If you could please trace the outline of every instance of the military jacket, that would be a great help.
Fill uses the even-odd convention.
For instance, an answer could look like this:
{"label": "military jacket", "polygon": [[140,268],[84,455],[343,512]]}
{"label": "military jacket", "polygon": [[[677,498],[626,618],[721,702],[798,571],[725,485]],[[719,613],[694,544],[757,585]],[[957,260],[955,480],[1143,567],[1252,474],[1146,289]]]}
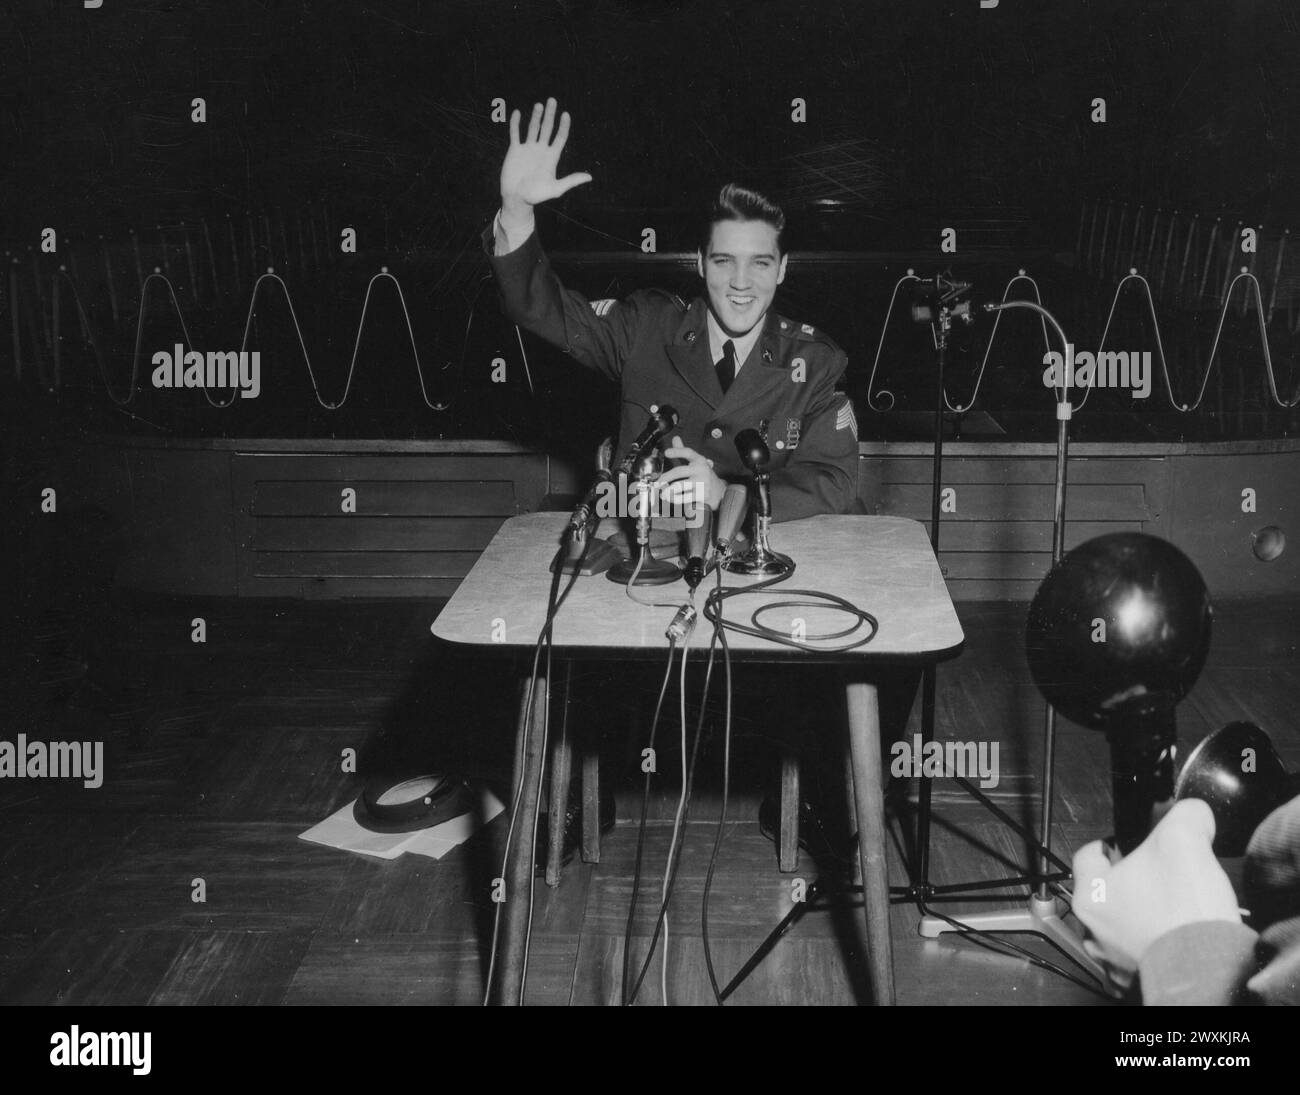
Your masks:
{"label": "military jacket", "polygon": [[725,395],[710,356],[706,299],[687,301],[662,290],[637,291],[620,300],[591,300],[560,283],[534,231],[523,245],[502,256],[491,255],[491,228],[484,237],[508,318],[620,385],[622,398],[618,452],[621,457],[646,424],[652,406],[670,405],[680,416],[672,435],[713,462],[714,472],[724,480],[743,481],[749,478],[734,444],[736,435],[747,428],[759,429],[769,446],[773,519],[780,522],[822,513],[857,512],[858,429],[851,402],[838,388],[848,363],[844,352],[823,333],[768,310],[762,333]]}

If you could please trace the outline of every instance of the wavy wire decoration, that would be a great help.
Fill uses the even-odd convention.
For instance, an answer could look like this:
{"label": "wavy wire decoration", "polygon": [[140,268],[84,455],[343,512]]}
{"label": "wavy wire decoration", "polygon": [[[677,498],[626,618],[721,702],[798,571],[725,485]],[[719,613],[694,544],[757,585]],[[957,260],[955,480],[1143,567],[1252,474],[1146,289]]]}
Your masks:
{"label": "wavy wire decoration", "polygon": [[[284,295],[317,402],[324,409],[333,411],[343,407],[350,393],[371,295],[376,282],[386,278],[393,283],[401,306],[423,400],[428,409],[441,412],[450,409],[452,401],[437,403],[430,401],[408,308],[400,282],[384,267],[368,281],[342,398],[332,402],[322,395],[288,286],[271,266],[254,282],[247,311],[240,351],[247,351],[259,292],[264,282],[270,280],[279,284]],[[61,279],[66,281],[72,293],[83,335],[91,346],[101,378],[112,402],[119,407],[127,407],[137,393],[145,322],[151,283],[156,280],[163,284],[182,331],[187,352],[194,350],[183,310],[170,279],[157,268],[144,279],[141,290],[128,392],[124,399],[114,391],[98,341],[90,324],[75,281],[61,265],[55,280],[54,323],[58,323],[58,287]],[[476,302],[487,279],[480,280],[470,306],[459,372],[463,375],[463,355],[467,346]],[[214,408],[227,408],[235,402],[237,391],[226,401],[214,400],[204,385],[204,396]],[[525,368],[530,390],[534,385],[525,359]],[[57,362],[58,339],[54,343]]]}
{"label": "wavy wire decoration", "polygon": [[[882,388],[878,394],[889,399],[889,405],[883,408],[876,405],[872,391],[886,335],[899,290],[907,281],[921,281],[910,268],[895,284],[881,329],[881,333],[867,387],[867,401],[872,410],[883,413],[892,409],[895,404],[895,398],[892,392]],[[977,399],[992,348],[1003,313],[998,311],[970,397],[964,404],[954,406],[948,398],[946,385],[943,391],[944,404],[951,413],[966,413],[971,409]],[[1021,268],[1017,275],[1009,280],[1003,291],[1002,302],[1007,301],[1012,285],[1021,280],[1028,281],[1033,288],[1036,302],[1041,306],[1041,296],[1036,282]],[[1050,349],[1045,320],[1040,317],[1045,344]],[[932,324],[932,339],[934,334]]]}
{"label": "wavy wire decoration", "polygon": [[[61,264],[52,277],[51,314],[47,316],[39,266],[33,262],[35,316],[18,301],[17,258],[13,259],[9,279],[16,375],[21,376],[20,321],[51,348],[55,368],[52,385],[37,345],[34,362],[43,384],[53,390],[60,386],[60,299],[63,285],[71,292],[82,333],[94,353],[97,369],[112,403],[123,409],[137,395],[145,320],[156,281],[161,283],[182,330],[187,351],[193,348],[183,308],[170,276],[169,240],[162,235],[162,264],[145,277],[138,237],[131,231],[131,246],[141,287],[128,392],[123,395],[116,391],[80,291],[75,250],[69,259],[73,271]],[[1114,290],[1098,352],[1105,350],[1120,298],[1130,280],[1139,282],[1145,294],[1170,408],[1187,414],[1202,405],[1219,351],[1233,292],[1243,278],[1254,288],[1255,315],[1263,349],[1266,380],[1273,403],[1289,410],[1300,404],[1300,384],[1291,398],[1281,396],[1267,330],[1276,304],[1284,251],[1290,233],[1283,233],[1277,245],[1273,287],[1266,317],[1260,280],[1245,266],[1233,277],[1226,267],[1219,292],[1221,305],[1214,339],[1195,400],[1190,403],[1176,398],[1151,284],[1133,265]],[[423,402],[428,409],[443,413],[453,405],[454,397],[436,403],[430,396],[402,283],[384,266],[368,280],[342,397],[331,402],[322,393],[287,282],[270,265],[252,284],[240,350],[247,351],[258,298],[264,282],[275,281],[283,292],[317,403],[330,412],[344,407],[351,393],[372,293],[378,280],[387,279],[396,288]],[[1084,246],[1087,205],[1080,218],[1079,243],[1084,266],[1107,276],[1119,257],[1128,209],[1124,209],[1113,243],[1109,227],[1113,203],[1108,203],[1099,248],[1094,249],[1100,201],[1092,204],[1092,224]],[[874,412],[887,413],[897,404],[893,391],[874,386],[900,289],[909,282],[920,281],[911,269],[893,285],[867,384],[867,403]],[[998,311],[969,398],[954,404],[945,386],[941,397],[952,413],[967,413],[978,399],[1003,314]],[[463,386],[465,362],[477,304],[490,275],[480,274],[466,290],[469,304],[457,373],[457,389]],[[1161,210],[1152,217],[1145,249],[1140,238],[1144,210],[1139,208],[1129,240],[1130,258],[1144,250],[1148,262],[1157,256],[1157,234],[1161,229]],[[1172,289],[1177,305],[1194,289],[1183,289],[1199,225],[1194,216],[1188,224],[1181,265]],[[1198,296],[1203,302],[1217,248],[1232,254],[1232,246],[1219,243],[1218,220],[1209,232]],[[298,257],[306,266],[308,254],[318,258],[314,218],[308,209],[309,244],[300,219],[297,227]],[[1160,264],[1162,292],[1178,229],[1176,211],[1168,218]],[[191,276],[190,295],[198,306],[201,289],[188,233],[184,236],[184,259]],[[200,248],[206,247],[213,293],[219,280],[212,237],[204,220]],[[243,287],[234,223],[227,223],[232,258],[230,273],[239,292]],[[1005,304],[1018,281],[1028,282],[1036,303],[1042,304],[1038,283],[1022,269],[1005,286],[1001,298]],[[120,316],[118,296],[105,249],[108,298],[115,321]],[[467,241],[434,286],[446,284],[473,241]],[[514,327],[530,391],[535,391],[526,351],[520,331]],[[235,392],[226,400],[215,399],[205,386],[204,395],[210,406],[224,409],[235,403]],[[259,247],[250,215],[247,226],[250,254]],[[280,224],[282,254],[289,254],[288,237]],[[1249,292],[1241,294],[1241,316],[1247,314]],[[271,221],[263,216],[266,239],[272,241]],[[1045,346],[1050,347],[1045,322],[1040,318]],[[1084,393],[1077,409],[1084,407],[1090,392]]]}
{"label": "wavy wire decoration", "polygon": [[[1122,279],[1116,289],[1099,346],[1099,353],[1104,350],[1117,303],[1124,286],[1131,280],[1139,281],[1145,291],[1170,407],[1181,412],[1188,413],[1198,409],[1204,397],[1219,346],[1225,320],[1230,307],[1232,292],[1238,282],[1244,279],[1253,287],[1258,325],[1264,354],[1265,370],[1271,396],[1279,408],[1290,409],[1300,404],[1300,383],[1294,397],[1285,401],[1279,396],[1268,336],[1260,286],[1257,277],[1243,266],[1226,288],[1213,342],[1197,398],[1194,404],[1180,403],[1175,399],[1166,359],[1159,321],[1149,283],[1146,278],[1133,269]],[[1083,406],[1087,398],[1086,393],[1078,408]],[[1244,306],[1246,294],[1242,294]]]}
{"label": "wavy wire decoration", "polygon": [[[1294,397],[1285,400],[1279,395],[1258,279],[1244,267],[1226,287],[1210,353],[1195,404],[1181,403],[1175,400],[1158,317],[1147,279],[1133,269],[1121,280],[1113,296],[1098,351],[1104,351],[1119,298],[1124,286],[1131,280],[1138,280],[1145,289],[1168,399],[1172,409],[1185,413],[1196,411],[1203,400],[1222,335],[1224,322],[1230,308],[1232,291],[1238,281],[1245,279],[1254,287],[1257,320],[1264,352],[1265,372],[1272,400],[1282,409],[1291,409],[1300,404],[1300,382]],[[867,405],[878,413],[887,413],[896,404],[893,392],[883,388],[873,394],[873,388],[889,325],[899,291],[906,282],[921,280],[910,270],[895,283],[884,319],[867,387]],[[943,392],[944,405],[953,413],[967,413],[976,401],[1003,313],[998,311],[970,397],[965,403],[954,405],[949,399],[946,385]],[[1042,302],[1037,284],[1022,268],[1004,287],[1001,300],[1007,302],[1012,286],[1023,279],[1032,286],[1036,303],[1041,306]],[[1074,411],[1082,410],[1091,392],[1089,384]],[[1045,345],[1050,349],[1045,320],[1040,317]],[[877,396],[888,398],[888,405],[877,406]]]}

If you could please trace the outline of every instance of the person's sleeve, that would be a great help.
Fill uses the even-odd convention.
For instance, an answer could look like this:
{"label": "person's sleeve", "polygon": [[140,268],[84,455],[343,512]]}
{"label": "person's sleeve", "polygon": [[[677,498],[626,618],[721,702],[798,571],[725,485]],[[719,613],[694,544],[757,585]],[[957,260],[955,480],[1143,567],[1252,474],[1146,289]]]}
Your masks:
{"label": "person's sleeve", "polygon": [[1224,920],[1187,924],[1166,933],[1149,946],[1139,962],[1139,975],[1144,1006],[1226,1006],[1247,1002],[1248,983],[1258,970],[1257,946],[1260,936],[1245,925]]}
{"label": "person's sleeve", "polygon": [[1273,932],[1265,932],[1262,938],[1263,948],[1275,952],[1260,971],[1249,980],[1247,987],[1253,1001],[1267,1005],[1300,1006],[1300,933],[1293,933],[1287,945],[1280,947],[1271,946]]}
{"label": "person's sleeve", "polygon": [[502,299],[505,312],[510,320],[572,356],[576,361],[617,381],[621,375],[623,364],[632,348],[639,320],[641,301],[637,293],[622,301],[606,300],[591,302],[582,294],[564,287],[555,273],[534,231],[508,253],[496,254],[498,240],[506,237],[499,218],[483,233],[483,241]]}
{"label": "person's sleeve", "polygon": [[801,431],[800,443],[784,468],[773,472],[771,478],[773,521],[780,522],[826,513],[849,513],[862,512],[858,497],[858,453],[857,424],[849,396],[836,389],[847,367],[847,357],[837,348],[830,368],[821,372],[814,381],[818,386]]}
{"label": "person's sleeve", "polygon": [[1263,1004],[1300,1004],[1300,797],[1296,797],[1276,809],[1258,826],[1249,843],[1243,873],[1242,892],[1245,904],[1252,910],[1252,921],[1259,928],[1264,967],[1249,983],[1251,994]]}

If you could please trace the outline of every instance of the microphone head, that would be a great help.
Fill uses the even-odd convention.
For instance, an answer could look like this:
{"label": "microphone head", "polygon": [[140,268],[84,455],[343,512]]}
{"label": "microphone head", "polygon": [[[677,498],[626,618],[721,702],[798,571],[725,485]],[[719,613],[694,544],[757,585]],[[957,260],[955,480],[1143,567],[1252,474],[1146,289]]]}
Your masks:
{"label": "microphone head", "polygon": [[736,536],[745,517],[748,506],[748,488],[742,483],[729,483],[725,489],[719,508],[715,526],[714,541],[716,549],[721,552],[727,550]]}
{"label": "microphone head", "polygon": [[661,474],[663,469],[663,461],[662,454],[658,448],[650,448],[641,453],[634,466],[633,477],[639,480],[653,480]]}
{"label": "microphone head", "polygon": [[764,468],[770,460],[770,450],[758,431],[752,428],[740,432],[735,439],[735,444],[739,455],[742,462],[749,471],[756,474]]}
{"label": "microphone head", "polygon": [[679,420],[679,416],[675,409],[668,405],[660,405],[651,413],[655,423],[657,432],[660,438],[676,426]]}

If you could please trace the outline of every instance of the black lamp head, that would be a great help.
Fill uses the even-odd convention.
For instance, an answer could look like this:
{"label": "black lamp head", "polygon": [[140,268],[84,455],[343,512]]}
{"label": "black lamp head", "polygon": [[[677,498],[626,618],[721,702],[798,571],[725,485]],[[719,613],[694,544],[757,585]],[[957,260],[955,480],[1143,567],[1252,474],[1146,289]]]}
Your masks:
{"label": "black lamp head", "polygon": [[1217,856],[1232,857],[1244,855],[1251,836],[1256,828],[1270,813],[1298,793],[1297,777],[1288,773],[1268,734],[1252,722],[1232,722],[1206,737],[1190,754],[1177,779],[1174,792],[1177,799],[1198,798],[1209,804],[1215,816],[1216,828],[1214,851]]}
{"label": "black lamp head", "polygon": [[1061,713],[1080,724],[1116,735],[1155,721],[1172,725],[1172,709],[1193,687],[1209,650],[1212,615],[1208,591],[1194,564],[1170,542],[1146,534],[1124,532],[1093,538],[1068,553],[1049,573],[1035,595],[1028,617],[1026,647],[1031,674],[1046,699]]}

